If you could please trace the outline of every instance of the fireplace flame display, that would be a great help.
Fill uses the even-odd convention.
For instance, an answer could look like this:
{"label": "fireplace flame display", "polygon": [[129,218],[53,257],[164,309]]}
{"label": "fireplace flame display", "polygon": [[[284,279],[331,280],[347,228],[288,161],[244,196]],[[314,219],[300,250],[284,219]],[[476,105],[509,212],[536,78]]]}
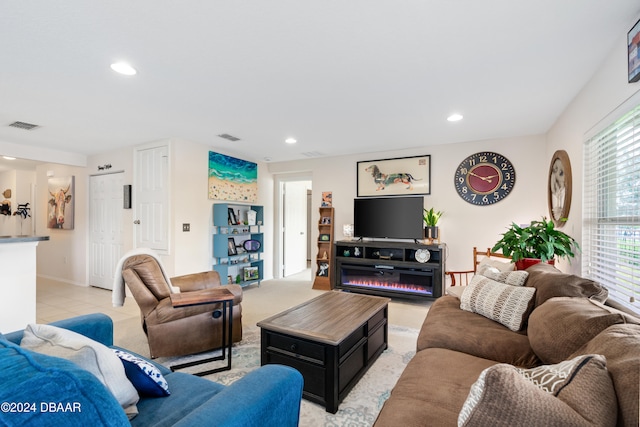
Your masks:
{"label": "fireplace flame display", "polygon": [[407,284],[376,280],[363,280],[353,279],[342,283],[346,286],[351,286],[369,288],[395,291],[411,293],[416,293],[428,295],[432,295],[432,291],[430,287],[426,288],[425,287],[413,284]]}

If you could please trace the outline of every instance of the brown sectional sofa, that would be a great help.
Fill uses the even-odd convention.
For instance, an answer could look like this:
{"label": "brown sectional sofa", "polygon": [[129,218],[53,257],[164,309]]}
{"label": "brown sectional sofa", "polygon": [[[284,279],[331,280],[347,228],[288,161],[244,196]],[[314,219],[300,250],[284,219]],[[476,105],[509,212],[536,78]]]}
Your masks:
{"label": "brown sectional sofa", "polygon": [[[547,264],[539,264],[528,269],[529,276],[525,285],[536,289],[527,320],[521,331],[515,332],[495,321],[460,308],[460,299],[450,295],[439,298],[431,307],[419,333],[416,354],[407,366],[375,421],[375,427],[456,426],[464,406],[468,414],[460,418],[461,425],[470,426],[595,425],[639,426],[640,340],[640,318],[603,304],[607,296],[607,290],[590,280],[566,274]],[[557,363],[571,366],[568,377],[557,383],[559,388],[552,393],[540,390],[533,380],[522,379]],[[477,398],[478,403],[469,409],[467,398],[472,391],[471,402]]]}

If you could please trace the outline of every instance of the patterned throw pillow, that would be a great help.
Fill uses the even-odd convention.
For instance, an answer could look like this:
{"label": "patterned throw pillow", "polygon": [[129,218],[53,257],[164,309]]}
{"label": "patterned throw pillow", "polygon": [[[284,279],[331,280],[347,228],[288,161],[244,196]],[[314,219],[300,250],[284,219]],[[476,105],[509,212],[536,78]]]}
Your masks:
{"label": "patterned throw pillow", "polygon": [[500,261],[496,259],[485,258],[480,261],[480,263],[477,268],[480,269],[486,266],[492,267],[497,269],[502,272],[513,271],[515,270],[515,265],[513,262],[505,261]]}
{"label": "patterned throw pillow", "polygon": [[506,364],[498,364],[484,370],[472,386],[458,418],[458,427],[478,426],[554,425],[616,426],[617,402],[614,387],[606,367],[605,357],[598,355],[583,355],[556,365],[541,366],[533,369],[522,369]]}
{"label": "patterned throw pillow", "polygon": [[484,276],[502,283],[515,286],[524,286],[528,277],[529,273],[525,271],[521,270],[515,271],[501,271],[494,267],[486,265],[478,269],[477,273]]}
{"label": "patterned throw pillow", "polygon": [[463,293],[460,299],[460,308],[483,316],[500,323],[513,331],[519,331],[524,325],[533,306],[534,288],[507,285],[485,277],[481,275],[475,275]]}
{"label": "patterned throw pillow", "polygon": [[159,370],[153,364],[146,361],[127,352],[117,349],[112,349],[115,354],[120,358],[124,366],[125,372],[128,378],[136,389],[142,395],[157,397],[161,397],[170,395],[168,384],[166,380]]}

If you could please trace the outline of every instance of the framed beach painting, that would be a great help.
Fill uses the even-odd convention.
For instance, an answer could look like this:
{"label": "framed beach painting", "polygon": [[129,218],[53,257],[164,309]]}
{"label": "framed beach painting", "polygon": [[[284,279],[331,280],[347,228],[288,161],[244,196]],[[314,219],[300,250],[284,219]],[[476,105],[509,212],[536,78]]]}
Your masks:
{"label": "framed beach painting", "polygon": [[208,194],[209,199],[245,202],[251,203],[257,201],[257,165],[258,164],[211,151],[210,150],[209,155]]}
{"label": "framed beach painting", "polygon": [[357,197],[386,196],[425,195],[430,194],[430,155],[357,162]]}

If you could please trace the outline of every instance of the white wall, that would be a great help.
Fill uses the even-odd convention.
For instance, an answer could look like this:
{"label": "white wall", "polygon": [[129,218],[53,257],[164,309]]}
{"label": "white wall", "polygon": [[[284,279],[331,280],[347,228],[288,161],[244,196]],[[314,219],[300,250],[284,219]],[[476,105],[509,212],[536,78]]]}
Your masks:
{"label": "white wall", "polygon": [[[37,273],[41,276],[77,285],[86,286],[87,264],[88,208],[87,168],[83,167],[69,166],[49,163],[38,165],[36,169],[36,184],[37,188],[35,202],[36,209],[34,215],[36,235],[49,236],[51,240],[41,242],[37,247]],[[47,228],[47,207],[50,196],[48,192],[48,172],[57,177],[75,176],[75,217],[73,230],[53,229]]]}
{"label": "white wall", "polygon": [[[621,37],[616,43],[609,56],[585,87],[581,91],[558,119],[547,135],[547,150],[545,159],[547,167],[554,152],[561,149],[566,150],[570,158],[572,169],[573,182],[571,208],[568,221],[562,229],[582,243],[582,184],[584,171],[582,166],[584,137],[592,128],[604,125],[612,118],[604,119],[627,99],[640,90],[640,83],[629,84],[627,77],[627,65],[626,32],[621,32]],[[560,263],[560,268],[575,274],[581,274],[581,260],[578,256],[570,264],[566,262]],[[636,20],[635,18],[628,23],[630,28]]]}
{"label": "white wall", "polygon": [[[446,264],[448,269],[468,269],[472,267],[472,250],[474,246],[485,249],[492,246],[511,222],[527,223],[546,214],[546,190],[545,139],[543,135],[514,138],[478,141],[457,144],[427,145],[420,149],[374,153],[269,164],[269,171],[274,174],[309,172],[313,175],[313,196],[312,223],[318,222],[319,216],[316,207],[320,207],[322,191],[332,191],[335,220],[335,234],[337,239],[342,239],[342,224],[353,223],[353,200],[356,196],[356,165],[358,161],[425,155],[431,155],[431,194],[425,197],[425,207],[445,211],[439,224],[442,242],[448,244],[449,254]],[[507,157],[514,165],[516,172],[516,182],[513,190],[507,198],[494,205],[486,206],[477,206],[467,203],[457,195],[454,185],[454,174],[457,167],[466,157],[480,151],[495,151]],[[312,240],[317,240],[317,228],[313,233]]]}

